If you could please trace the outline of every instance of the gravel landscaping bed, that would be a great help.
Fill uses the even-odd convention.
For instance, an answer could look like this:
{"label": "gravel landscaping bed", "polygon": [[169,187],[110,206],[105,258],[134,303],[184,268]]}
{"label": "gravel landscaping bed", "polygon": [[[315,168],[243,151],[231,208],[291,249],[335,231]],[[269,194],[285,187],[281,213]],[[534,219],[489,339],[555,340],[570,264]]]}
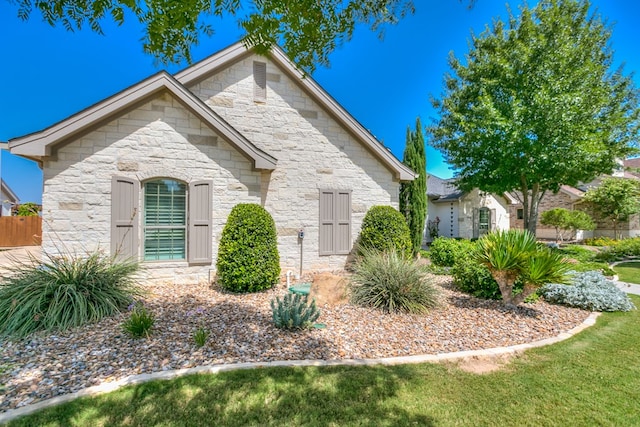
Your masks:
{"label": "gravel landscaping bed", "polygon": [[[212,364],[276,360],[373,358],[442,353],[521,344],[555,336],[580,324],[590,313],[586,311],[539,302],[508,311],[500,302],[480,300],[451,289],[450,279],[444,275],[433,278],[442,289],[442,305],[426,315],[392,315],[349,305],[323,306],[319,321],[327,328],[296,332],[283,331],[273,327],[269,300],[286,293],[286,286],[281,285],[271,290],[255,294],[238,295],[225,293],[205,285],[150,285],[145,304],[157,317],[151,338],[136,340],[130,338],[119,328],[125,314],[71,331],[52,335],[37,334],[19,342],[0,341],[0,412],[105,382],[117,380],[129,375]],[[200,349],[195,346],[191,334],[202,324],[212,332],[207,344]]]}

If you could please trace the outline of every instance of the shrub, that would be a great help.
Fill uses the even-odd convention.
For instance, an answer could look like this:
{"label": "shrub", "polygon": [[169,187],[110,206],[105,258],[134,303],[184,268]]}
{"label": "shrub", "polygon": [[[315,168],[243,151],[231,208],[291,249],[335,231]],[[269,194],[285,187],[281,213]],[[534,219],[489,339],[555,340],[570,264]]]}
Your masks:
{"label": "shrub", "polygon": [[368,249],[373,249],[379,251],[385,251],[394,250],[406,257],[411,257],[412,253],[412,247],[410,231],[403,215],[397,210],[390,206],[372,206],[367,212],[363,220],[359,241],[359,252]]}
{"label": "shrub", "polygon": [[283,329],[306,329],[311,328],[320,315],[314,300],[308,305],[308,297],[304,295],[287,293],[281,301],[277,296],[275,300],[271,300],[270,304],[272,311],[272,318],[276,327]]}
{"label": "shrub", "polygon": [[438,266],[448,267],[452,267],[457,259],[469,254],[475,246],[473,243],[467,240],[462,240],[440,237],[431,242],[429,255],[432,263]]}
{"label": "shrub", "polygon": [[135,303],[130,306],[131,310],[127,319],[123,322],[122,327],[124,331],[134,338],[148,337],[155,322],[155,316],[141,303]]}
{"label": "shrub", "polygon": [[371,307],[388,312],[422,313],[436,306],[438,302],[438,293],[429,280],[427,272],[412,260],[403,257],[394,251],[380,252],[373,250],[365,249],[356,261],[352,278],[349,286],[352,303],[359,305]]}
{"label": "shrub", "polygon": [[598,237],[596,238],[590,238],[584,239],[584,244],[586,245],[602,247],[605,246],[609,246],[613,245],[618,242],[618,241],[612,238],[606,237]]}
{"label": "shrub", "polygon": [[255,292],[270,288],[279,280],[280,270],[276,231],[275,224],[270,214],[262,207],[256,204],[238,204],[232,209],[222,233],[219,248],[217,263],[217,280],[222,287],[233,292]]}
{"label": "shrub", "polygon": [[636,308],[625,293],[616,287],[612,281],[606,279],[601,273],[590,271],[591,272],[573,273],[571,279],[571,285],[557,284],[547,284],[539,291],[548,302],[594,311],[629,311]]}
{"label": "shrub", "polygon": [[581,262],[585,262],[592,261],[597,253],[584,247],[579,245],[565,245],[558,249],[554,249],[553,248],[554,252],[560,253],[568,258],[572,258],[576,260]]}
{"label": "shrub", "polygon": [[501,299],[501,294],[497,283],[494,279],[487,267],[474,260],[469,259],[467,260],[461,260],[455,263],[451,270],[451,274],[454,279],[454,284],[462,291],[470,294],[476,297],[486,299]]}
{"label": "shrub", "polygon": [[640,237],[636,237],[634,238],[630,238],[618,241],[603,251],[597,254],[595,258],[599,260],[610,261],[620,260],[629,257],[635,257],[640,256]]}
{"label": "shrub", "polygon": [[5,336],[23,337],[33,332],[41,330],[64,330],[93,322],[120,312],[133,301],[133,297],[141,295],[141,290],[134,284],[133,275],[138,270],[138,264],[132,261],[118,261],[99,252],[82,257],[76,255],[54,256],[46,254],[42,263],[34,259],[10,267],[10,273],[0,284],[0,335]]}

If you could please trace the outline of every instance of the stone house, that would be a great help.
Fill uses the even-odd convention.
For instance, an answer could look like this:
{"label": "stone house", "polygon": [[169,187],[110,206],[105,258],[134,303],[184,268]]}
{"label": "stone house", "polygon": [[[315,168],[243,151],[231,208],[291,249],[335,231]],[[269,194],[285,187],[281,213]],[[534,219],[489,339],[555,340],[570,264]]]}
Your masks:
{"label": "stone house", "polygon": [[[557,194],[549,193],[545,194],[539,206],[539,212],[536,232],[537,238],[555,240],[556,233],[554,228],[543,225],[540,221],[543,212],[556,208],[564,208],[570,210],[582,210],[592,215],[591,209],[582,200],[588,189],[599,185],[605,175],[587,184],[581,185],[577,188],[563,184]],[[592,230],[578,230],[575,239],[580,240],[595,237],[615,237],[613,222],[605,220],[596,219],[596,228]],[[618,223],[618,232],[623,238],[640,236],[640,215],[632,215],[627,222]],[[523,206],[519,204],[511,205],[511,228],[523,229]],[[626,171],[621,170],[613,173],[612,176],[638,180],[640,177]]]}
{"label": "stone house", "polygon": [[428,210],[425,240],[430,243],[433,239],[429,232],[430,225],[436,220],[438,224],[438,235],[443,237],[464,238],[468,239],[480,237],[490,231],[508,229],[510,225],[510,208],[516,201],[506,194],[501,196],[487,193],[475,189],[466,193],[459,190],[454,183],[454,179],[442,179],[430,173],[427,180],[427,190]]}
{"label": "stone house", "polygon": [[19,200],[17,196],[14,192],[4,180],[5,179],[0,178],[0,216],[11,216],[13,206],[19,203]]}
{"label": "stone house", "polygon": [[177,283],[210,280],[214,275],[218,243],[229,212],[237,203],[258,203],[268,210],[276,223],[282,272],[342,269],[358,235],[365,212],[373,205],[398,205],[399,183],[416,177],[309,76],[304,76],[277,46],[268,57],[258,56],[239,42],[173,75],[158,73],[46,129],[8,141],[12,153],[39,161],[43,169],[43,251],[56,254],[61,247],[78,252],[102,249],[117,255],[141,259],[146,278]]}

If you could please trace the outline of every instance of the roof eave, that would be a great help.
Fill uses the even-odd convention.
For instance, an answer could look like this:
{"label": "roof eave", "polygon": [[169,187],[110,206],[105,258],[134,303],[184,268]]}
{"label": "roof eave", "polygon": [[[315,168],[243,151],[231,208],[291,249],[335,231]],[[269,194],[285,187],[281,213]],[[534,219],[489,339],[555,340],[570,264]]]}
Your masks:
{"label": "roof eave", "polygon": [[206,123],[252,162],[255,169],[274,170],[278,161],[272,156],[256,147],[203,102],[166,72],[162,71],[123,91],[39,132],[10,140],[9,145],[11,153],[26,157],[39,158],[50,156],[52,148],[58,144],[90,129],[98,123],[102,123],[137,105],[162,91],[167,90],[177,98],[179,102]]}

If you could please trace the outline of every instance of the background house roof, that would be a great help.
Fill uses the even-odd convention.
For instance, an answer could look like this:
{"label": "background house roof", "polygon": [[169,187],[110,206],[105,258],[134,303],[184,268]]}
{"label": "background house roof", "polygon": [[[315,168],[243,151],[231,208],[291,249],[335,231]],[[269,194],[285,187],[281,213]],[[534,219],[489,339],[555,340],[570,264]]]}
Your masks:
{"label": "background house roof", "polygon": [[455,184],[455,179],[442,179],[434,175],[429,174],[427,178],[427,197],[434,202],[440,202],[457,200],[463,196],[464,192],[460,191]]}
{"label": "background house roof", "polygon": [[19,202],[19,198],[17,196],[4,180],[4,179],[0,178],[0,192],[4,195],[3,200],[0,200],[0,203],[4,203],[5,201],[4,197],[8,197],[7,201],[11,203],[17,203]]}

